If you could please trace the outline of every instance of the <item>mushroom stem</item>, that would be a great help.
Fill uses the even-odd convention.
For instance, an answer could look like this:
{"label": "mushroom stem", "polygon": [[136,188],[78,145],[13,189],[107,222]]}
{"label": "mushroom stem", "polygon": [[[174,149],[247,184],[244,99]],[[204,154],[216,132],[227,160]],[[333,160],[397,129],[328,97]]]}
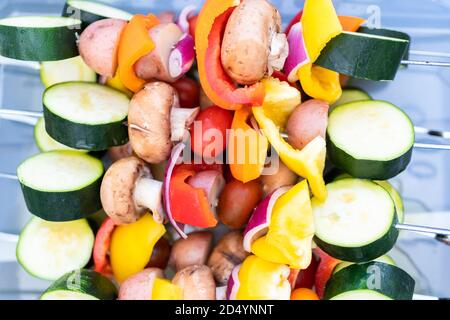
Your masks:
{"label": "mushroom stem", "polygon": [[272,38],[271,45],[270,53],[268,59],[268,72],[270,76],[273,72],[275,70],[279,71],[283,69],[286,60],[289,54],[289,46],[286,35],[283,33],[275,33]]}
{"label": "mushroom stem", "polygon": [[164,219],[164,214],[162,204],[162,182],[143,176],[136,181],[134,192],[134,198],[136,206],[142,208],[150,209],[156,222],[162,223]]}
{"label": "mushroom stem", "polygon": [[192,124],[196,117],[199,112],[200,108],[186,108],[172,107],[170,116],[171,128],[171,141],[176,142],[183,140],[187,128]]}

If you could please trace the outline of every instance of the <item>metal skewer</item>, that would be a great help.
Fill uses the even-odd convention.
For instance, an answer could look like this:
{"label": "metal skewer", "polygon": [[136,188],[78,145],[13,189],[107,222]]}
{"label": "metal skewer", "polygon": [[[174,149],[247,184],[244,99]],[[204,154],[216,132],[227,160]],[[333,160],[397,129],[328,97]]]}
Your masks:
{"label": "metal skewer", "polygon": [[402,59],[401,64],[408,65],[431,66],[444,67],[450,67],[450,62],[445,62],[427,61],[409,60],[403,60]]}

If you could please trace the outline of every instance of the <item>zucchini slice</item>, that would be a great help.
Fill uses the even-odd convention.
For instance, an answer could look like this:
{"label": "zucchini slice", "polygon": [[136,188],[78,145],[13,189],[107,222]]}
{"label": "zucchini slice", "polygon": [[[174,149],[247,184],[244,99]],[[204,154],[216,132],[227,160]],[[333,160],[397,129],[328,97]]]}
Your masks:
{"label": "zucchini slice", "polygon": [[114,300],[117,296],[117,290],[114,284],[109,279],[94,271],[83,269],[72,271],[64,275],[53,283],[42,295],[39,299],[44,300]]}
{"label": "zucchini slice", "polygon": [[355,262],[367,262],[379,257],[391,250],[395,243],[399,233],[395,226],[397,219],[394,202],[388,192],[383,187],[371,181],[350,178],[340,180],[327,184],[328,197],[324,203],[313,198],[312,205],[316,230],[315,235],[315,242],[320,248],[333,257],[344,261]]}
{"label": "zucchini slice", "polygon": [[43,99],[45,123],[46,131],[52,138],[65,145],[77,149],[82,149],[92,151],[102,151],[114,146],[122,145],[128,142],[128,134],[125,122],[128,114],[129,100],[127,95],[112,88],[95,83],[81,82],[66,82],[53,85],[44,92]]}
{"label": "zucchini slice", "polygon": [[11,17],[0,20],[0,55],[15,59],[31,61],[50,61],[61,60],[77,56],[79,54],[76,41],[76,31],[80,29],[81,21],[77,19],[62,17],[32,16],[23,16],[21,17]]}
{"label": "zucchini slice", "polygon": [[91,257],[94,241],[94,234],[86,219],[82,219],[68,222],[48,222],[37,217],[33,217],[24,228],[20,235],[16,251],[17,260],[27,272],[36,277],[47,280],[55,280],[72,270],[82,268],[87,265]]}
{"label": "zucchini slice", "polygon": [[74,16],[79,17],[83,24],[83,28],[87,27],[90,24],[98,20],[109,18],[112,18],[125,20],[129,21],[132,17],[132,14],[122,10],[97,2],[93,1],[79,0],[67,0],[67,1],[63,9],[62,16],[69,17]]}
{"label": "zucchini slice", "polygon": [[341,97],[332,105],[332,109],[333,108],[340,105],[352,102],[359,101],[372,100],[372,97],[366,92],[358,88],[354,88],[350,87],[342,90],[342,92]]}
{"label": "zucchini slice", "polygon": [[404,54],[403,57],[404,61],[409,59],[409,53],[411,38],[408,34],[395,30],[391,30],[389,29],[377,28],[361,27],[358,29],[358,33],[359,32],[367,34],[372,34],[387,37],[396,38],[406,40],[408,41],[407,49],[406,49]]}
{"label": "zucchini slice", "polygon": [[337,167],[354,177],[366,179],[381,180],[387,180],[397,175],[405,169],[410,162],[415,138],[414,127],[408,116],[399,108],[387,102],[374,100],[353,102],[338,106],[330,112],[327,131],[327,150],[330,161]]}
{"label": "zucchini slice", "polygon": [[332,276],[326,285],[324,299],[351,299],[351,300],[372,298],[372,294],[366,291],[373,291],[390,299],[399,300],[412,300],[415,283],[414,279],[407,273],[401,269],[393,265],[380,262],[374,261],[362,264],[354,264],[345,268],[334,274]]}
{"label": "zucchini slice", "polygon": [[320,66],[349,76],[357,78],[377,81],[384,80],[393,80],[401,63],[403,57],[408,48],[409,41],[402,39],[358,32],[343,32],[330,40],[322,51],[319,57],[314,63]]}
{"label": "zucchini slice", "polygon": [[[403,223],[404,221],[404,204],[402,199],[398,191],[393,187],[389,181],[381,180],[376,180],[372,182],[374,182],[386,189],[394,202],[395,207],[397,216],[398,222]],[[347,178],[352,178],[351,176],[345,173],[339,175],[333,180],[336,181]]]}
{"label": "zucchini slice", "polygon": [[42,116],[37,122],[34,128],[34,135],[35,141],[40,151],[45,152],[57,150],[67,150],[85,152],[89,152],[86,150],[79,150],[71,148],[62,144],[58,142],[48,135],[45,129],[45,121]]}
{"label": "zucchini slice", "polygon": [[[373,260],[373,261],[382,262],[387,264],[396,266],[396,264],[394,260],[389,256],[388,255],[384,255],[380,257]],[[334,268],[333,273],[334,274],[343,269],[349,266],[355,264],[352,262],[342,261]]]}
{"label": "zucchini slice", "polygon": [[70,221],[80,219],[101,210],[100,193],[100,187],[104,169],[101,161],[87,154],[74,151],[51,151],[33,156],[24,161],[18,168],[17,173],[28,210],[35,215],[47,221]]}
{"label": "zucchini slice", "polygon": [[335,296],[330,299],[331,300],[360,300],[358,301],[367,300],[392,300],[391,298],[376,291],[363,289],[361,290],[354,290],[345,292]]}
{"label": "zucchini slice", "polygon": [[97,75],[92,69],[88,67],[82,59],[80,55],[76,57],[58,61],[49,61],[41,63],[41,68],[40,73],[41,79],[45,87],[47,88],[57,83],[72,81],[76,81],[97,82]]}

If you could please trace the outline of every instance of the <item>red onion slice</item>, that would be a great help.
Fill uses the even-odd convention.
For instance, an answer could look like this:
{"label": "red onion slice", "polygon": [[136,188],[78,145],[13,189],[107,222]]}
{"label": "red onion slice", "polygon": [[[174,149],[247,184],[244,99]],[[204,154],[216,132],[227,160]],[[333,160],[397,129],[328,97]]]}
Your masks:
{"label": "red onion slice", "polygon": [[225,180],[223,176],[219,171],[215,170],[207,170],[196,173],[193,177],[189,178],[188,183],[191,187],[202,189],[205,191],[209,203],[213,212],[215,212],[215,208],[217,207],[219,197],[225,186]]}
{"label": "red onion slice", "polygon": [[180,236],[185,239],[187,238],[187,234],[183,232],[184,226],[183,224],[178,224],[174,219],[172,215],[171,209],[170,198],[170,182],[173,170],[179,159],[186,145],[182,142],[174,146],[171,156],[168,162],[164,176],[163,187],[162,186],[163,192],[163,199],[165,210],[170,222]]}
{"label": "red onion slice", "polygon": [[240,285],[240,282],[238,276],[239,271],[241,267],[241,264],[234,267],[229,278],[227,286],[226,297],[227,300],[236,300],[237,293],[239,289]]}
{"label": "red onion slice", "polygon": [[286,60],[284,67],[284,73],[288,76],[288,82],[296,82],[298,79],[297,72],[299,68],[306,64],[310,62],[310,61],[304,40],[302,26],[301,21],[293,25],[288,35],[289,50],[289,54]]}
{"label": "red onion slice", "polygon": [[282,187],[276,190],[270,194],[264,199],[258,205],[255,209],[247,225],[244,232],[243,247],[247,252],[251,252],[251,246],[254,241],[266,234],[269,227],[270,222],[273,208],[278,198],[291,188],[287,185],[286,187]]}
{"label": "red onion slice", "polygon": [[175,47],[171,52],[169,58],[169,72],[171,77],[176,78],[181,76],[188,72],[192,66],[194,61],[195,56],[194,41],[193,37],[188,33],[184,33],[183,35],[175,46]]}
{"label": "red onion slice", "polygon": [[189,18],[190,18],[195,15],[196,10],[196,6],[194,5],[189,5],[182,9],[182,10],[177,20],[177,23],[181,30],[185,33],[189,33]]}

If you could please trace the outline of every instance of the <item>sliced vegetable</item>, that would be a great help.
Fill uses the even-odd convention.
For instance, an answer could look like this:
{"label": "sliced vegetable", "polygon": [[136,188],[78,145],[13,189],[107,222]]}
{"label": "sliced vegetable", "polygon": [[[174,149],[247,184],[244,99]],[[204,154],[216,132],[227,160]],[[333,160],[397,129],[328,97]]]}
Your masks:
{"label": "sliced vegetable", "polygon": [[405,300],[411,300],[414,292],[415,281],[410,275],[398,267],[388,264],[380,262],[369,262],[362,264],[354,264],[343,269],[333,275],[327,284],[325,294],[325,299],[352,299],[358,298],[358,294],[370,294],[366,290],[374,291],[385,296],[384,299]]}
{"label": "sliced vegetable", "polygon": [[21,233],[19,239],[16,252],[18,261],[27,272],[36,277],[47,280],[55,280],[72,270],[82,268],[89,262],[91,255],[94,242],[94,235],[87,221],[84,219],[67,222],[49,222],[33,216]]}
{"label": "sliced vegetable", "polygon": [[405,169],[410,162],[415,138],[413,124],[407,115],[401,110],[392,104],[382,101],[361,101],[345,104],[334,108],[330,114],[327,132],[328,150],[328,156],[334,165],[354,177],[381,180],[387,180],[397,175]]}
{"label": "sliced vegetable", "polygon": [[83,23],[83,28],[87,27],[90,24],[98,20],[109,18],[121,19],[129,21],[133,16],[129,13],[124,11],[107,5],[99,2],[82,0],[67,0],[63,9],[62,16],[70,17],[77,13],[80,19]]}
{"label": "sliced vegetable", "polygon": [[144,86],[145,81],[137,77],[134,70],[134,64],[142,57],[150,53],[156,47],[149,35],[148,31],[159,23],[159,20],[154,15],[150,14],[146,16],[138,14],[133,16],[133,17],[124,30],[121,37],[118,55],[118,60],[119,64],[118,71],[121,80],[125,87],[134,92],[139,91]]}
{"label": "sliced vegetable", "polygon": [[229,300],[237,300],[237,293],[240,287],[239,274],[240,269],[242,265],[241,264],[239,265],[234,267],[231,273],[230,277],[228,281],[226,293],[226,299]]}
{"label": "sliced vegetable", "polygon": [[199,76],[202,87],[208,97],[217,105],[223,108],[234,110],[250,105],[261,106],[264,98],[264,87],[259,83],[249,87],[237,88],[231,79],[226,73],[221,64],[221,44],[223,35],[228,19],[233,11],[236,4],[234,0],[226,0],[220,1],[212,0],[208,0],[203,6],[197,20],[195,43]]}
{"label": "sliced vegetable", "polygon": [[151,257],[153,249],[158,240],[165,234],[165,227],[161,224],[156,222],[150,214],[146,214],[141,219],[134,223],[126,225],[117,226],[112,235],[110,249],[110,258],[112,270],[116,279],[120,284],[130,276],[144,269],[148,263]]}
{"label": "sliced vegetable", "polygon": [[279,130],[271,119],[266,116],[262,108],[253,108],[253,113],[264,134],[268,139],[270,143],[276,151],[285,165],[290,169],[299,175],[307,179],[310,187],[314,196],[322,200],[326,200],[326,190],[323,178],[323,171],[325,166],[326,150],[326,145],[325,140],[321,137],[317,137],[301,150],[297,150],[291,147],[281,136]]}
{"label": "sliced vegetable", "polygon": [[369,181],[349,178],[336,181],[327,185],[328,197],[324,203],[317,199],[312,200],[316,231],[315,236],[315,241],[318,246],[333,257],[341,260],[353,262],[363,262],[370,261],[388,252],[394,245],[398,236],[398,231],[395,227],[397,220],[394,203],[388,192],[384,188],[373,182]]}
{"label": "sliced vegetable", "polygon": [[314,283],[315,289],[319,297],[322,299],[325,293],[325,288],[328,281],[332,275],[335,268],[341,261],[332,257],[325,252],[319,248],[314,248],[314,253],[319,260],[319,264],[316,271],[315,275],[315,279]]}
{"label": "sliced vegetable", "polygon": [[170,198],[171,190],[171,180],[174,169],[182,154],[185,147],[185,143],[179,143],[174,146],[172,150],[170,159],[169,159],[164,173],[163,188],[163,202],[165,210],[170,222],[177,232],[182,238],[187,238],[187,236],[183,230],[185,225],[180,224],[174,220],[172,209],[171,196]]}
{"label": "sliced vegetable", "polygon": [[94,151],[106,150],[110,147],[125,144],[128,140],[127,127],[123,124],[127,117],[129,102],[129,98],[123,93],[108,87],[93,83],[81,82],[67,82],[54,85],[45,91],[43,97],[45,124],[46,130],[50,136],[59,142],[73,148]]}
{"label": "sliced vegetable", "polygon": [[354,88],[350,87],[351,88],[347,88],[343,89],[341,97],[333,104],[332,108],[341,105],[352,102],[370,100],[372,100],[372,97],[366,92],[358,88]]}
{"label": "sliced vegetable", "polygon": [[188,5],[182,9],[179,16],[178,15],[177,23],[181,30],[185,33],[189,33],[190,25],[188,20],[195,16],[196,9],[196,5]]}
{"label": "sliced vegetable", "polygon": [[298,22],[291,27],[287,38],[289,45],[289,55],[286,61],[284,66],[284,70],[288,77],[289,82],[294,82],[298,80],[298,70],[304,65],[310,62],[303,36],[302,23]]}
{"label": "sliced vegetable", "polygon": [[77,150],[64,145],[58,142],[48,135],[45,128],[45,122],[44,118],[39,118],[34,128],[34,135],[35,141],[40,151],[44,152],[58,150],[68,150],[84,152],[89,152],[86,150]]}
{"label": "sliced vegetable", "polygon": [[178,286],[165,279],[156,278],[153,283],[152,300],[183,300],[183,290]]}
{"label": "sliced vegetable", "polygon": [[357,78],[379,81],[382,80],[392,80],[394,79],[404,54],[408,47],[409,41],[401,39],[358,32],[343,32],[330,41],[322,51],[315,63],[320,66],[337,72]]}
{"label": "sliced vegetable", "polygon": [[291,188],[278,199],[274,205],[269,227],[266,238],[266,243],[279,249],[285,259],[284,263],[295,269],[306,269],[311,261],[311,254],[312,238],[314,234],[314,219],[311,206],[309,190],[307,181],[305,179]]}
{"label": "sliced vegetable", "polygon": [[252,245],[254,241],[266,234],[270,224],[272,215],[273,208],[277,200],[281,196],[289,190],[289,187],[283,187],[276,190],[265,198],[255,209],[245,229],[244,234],[243,245],[244,249],[248,252],[252,252]]}
{"label": "sliced vegetable", "polygon": [[234,270],[227,290],[230,299],[243,300],[289,300],[291,291],[291,287],[288,280],[290,270],[287,266],[266,261],[256,256],[251,255],[245,259],[237,272],[237,282]]}
{"label": "sliced vegetable", "polygon": [[338,35],[342,32],[342,27],[334,8],[331,0],[306,0],[304,6],[301,21],[304,39],[310,61],[299,69],[298,74],[303,90],[311,97],[332,103],[338,99],[341,94],[341,90],[338,73],[313,65],[319,56],[322,50],[330,40]]}
{"label": "sliced vegetable", "polygon": [[39,154],[25,160],[17,169],[17,173],[28,210],[35,215],[45,220],[52,221],[70,221],[83,218],[100,210],[101,206],[99,194],[101,181],[104,171],[102,161],[83,153],[72,151],[52,151]]}
{"label": "sliced vegetable", "polygon": [[66,274],[57,280],[44,292],[40,298],[42,300],[114,300],[117,296],[117,290],[114,284],[109,279],[94,271],[83,269],[72,271]]}
{"label": "sliced vegetable", "polygon": [[72,81],[77,81],[96,82],[97,76],[95,72],[87,66],[81,57],[79,56],[76,57],[58,61],[49,61],[41,63],[40,76],[43,83],[46,88],[47,88],[57,83]]}
{"label": "sliced vegetable", "polygon": [[230,133],[229,131],[228,161],[232,175],[236,179],[244,183],[259,178],[263,170],[267,155],[268,145],[268,140],[259,130],[259,128],[253,128],[248,123],[252,115],[252,111],[249,107],[235,111]]}
{"label": "sliced vegetable", "polygon": [[63,17],[37,16],[23,16],[21,17],[12,17],[0,19],[0,55],[10,58],[31,61],[51,61],[67,59],[78,56],[78,50],[76,40],[76,31],[81,27],[81,20]]}
{"label": "sliced vegetable", "polygon": [[[409,53],[411,38],[408,34],[396,30],[372,28],[366,27],[362,27],[358,29],[358,33],[359,32],[367,34],[371,34],[388,37],[401,39],[406,40],[409,42],[404,54],[403,57],[404,61],[409,59]],[[348,31],[357,31],[355,30],[345,30]]]}
{"label": "sliced vegetable", "polygon": [[93,251],[94,271],[95,271],[104,275],[111,275],[112,273],[111,266],[109,258],[109,252],[111,237],[116,225],[111,218],[107,217],[103,222],[96,234]]}
{"label": "sliced vegetable", "polygon": [[200,98],[200,88],[198,83],[194,79],[187,77],[183,77],[171,85],[177,90],[179,98],[179,103],[181,108],[197,108],[200,104],[199,100]]}
{"label": "sliced vegetable", "polygon": [[[388,255],[384,255],[382,256],[377,258],[372,261],[375,261],[385,263],[391,265],[396,266],[396,264],[394,260],[389,256]],[[354,264],[355,263],[344,261],[343,261],[336,265],[336,266],[333,271],[333,275],[334,274],[343,269]]]}
{"label": "sliced vegetable", "polygon": [[169,72],[171,77],[176,78],[181,76],[185,74],[189,71],[193,64],[195,57],[194,40],[190,34],[185,33],[180,39],[170,54],[169,59]]}
{"label": "sliced vegetable", "polygon": [[361,27],[361,25],[365,23],[365,20],[359,17],[351,16],[338,16],[339,20],[344,31],[348,31],[353,32],[365,27]]}

